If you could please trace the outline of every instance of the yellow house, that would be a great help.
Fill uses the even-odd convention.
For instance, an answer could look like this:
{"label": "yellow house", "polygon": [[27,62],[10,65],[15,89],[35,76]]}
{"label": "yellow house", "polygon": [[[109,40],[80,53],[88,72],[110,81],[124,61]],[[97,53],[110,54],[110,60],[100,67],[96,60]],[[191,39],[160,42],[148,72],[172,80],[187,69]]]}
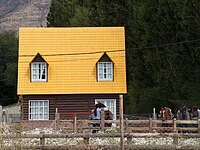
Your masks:
{"label": "yellow house", "polygon": [[58,108],[59,112],[87,112],[94,108],[95,104],[99,101],[105,104],[113,113],[115,118],[119,107],[119,94],[127,94],[126,79],[126,66],[125,43],[125,36],[124,27],[77,27],[75,28],[20,28],[19,33],[19,44],[18,67],[18,95],[23,96],[23,100],[22,111],[24,120],[49,120],[54,119],[55,108]]}

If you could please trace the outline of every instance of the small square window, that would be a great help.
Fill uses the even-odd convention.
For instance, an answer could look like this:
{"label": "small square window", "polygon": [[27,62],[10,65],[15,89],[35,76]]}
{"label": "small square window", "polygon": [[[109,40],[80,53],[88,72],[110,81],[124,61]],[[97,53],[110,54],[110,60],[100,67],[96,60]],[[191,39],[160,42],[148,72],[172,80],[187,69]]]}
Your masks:
{"label": "small square window", "polygon": [[49,101],[47,100],[30,100],[29,103],[29,120],[49,120]]}

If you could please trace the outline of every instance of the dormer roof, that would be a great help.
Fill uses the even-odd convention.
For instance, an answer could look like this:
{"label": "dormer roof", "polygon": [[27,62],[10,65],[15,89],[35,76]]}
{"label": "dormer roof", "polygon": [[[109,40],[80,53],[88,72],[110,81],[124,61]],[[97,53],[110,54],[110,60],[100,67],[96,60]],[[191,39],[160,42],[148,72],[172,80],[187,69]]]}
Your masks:
{"label": "dormer roof", "polygon": [[46,62],[47,63],[44,59],[40,54],[41,53],[37,53],[31,62],[31,63],[34,62]]}
{"label": "dormer roof", "polygon": [[100,59],[99,58],[98,62],[113,62],[109,56],[108,56],[106,52],[104,52]]}

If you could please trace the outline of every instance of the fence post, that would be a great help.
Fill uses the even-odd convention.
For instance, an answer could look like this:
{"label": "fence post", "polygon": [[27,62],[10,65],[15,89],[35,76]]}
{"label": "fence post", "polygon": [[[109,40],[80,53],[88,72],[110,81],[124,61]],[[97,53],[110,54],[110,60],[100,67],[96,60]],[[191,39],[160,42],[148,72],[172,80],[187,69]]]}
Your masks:
{"label": "fence post", "polygon": [[89,137],[84,137],[84,144],[89,145]]}
{"label": "fence post", "polygon": [[[155,108],[153,108],[152,120],[157,120],[156,111],[155,113]],[[154,122],[152,125],[152,127],[157,127],[157,123]]]}
{"label": "fence post", "polygon": [[128,118],[126,118],[125,123],[125,131],[128,132],[128,127],[129,125]]}
{"label": "fence post", "polygon": [[3,110],[2,116],[3,120],[2,118],[3,122],[3,125],[6,125],[7,121],[7,117],[6,112],[7,111]]}
{"label": "fence post", "polygon": [[149,121],[149,131],[152,132],[152,118],[150,118]]}
{"label": "fence post", "polygon": [[101,110],[101,122],[100,123],[101,131],[104,131],[105,118],[104,109],[103,107]]}
{"label": "fence post", "polygon": [[57,130],[58,120],[59,122],[59,117],[58,108],[56,108],[55,119],[55,130]]}
{"label": "fence post", "polygon": [[77,116],[75,114],[74,118],[74,122],[73,125],[74,133],[77,133]]}
{"label": "fence post", "polygon": [[42,147],[45,145],[45,141],[44,134],[42,131],[40,134],[42,133],[42,137],[40,137],[40,146],[42,146]]}
{"label": "fence post", "polygon": [[[177,133],[177,127],[176,129],[177,125],[176,118],[174,118],[173,121],[173,132],[176,133]],[[178,145],[178,138],[176,134],[174,138],[173,136],[173,143],[174,145]]]}
{"label": "fence post", "polygon": [[177,127],[176,129],[177,125],[176,118],[174,118],[173,121],[173,131],[176,132],[177,132]]}
{"label": "fence post", "polygon": [[129,133],[127,136],[127,145],[131,145],[132,143],[132,137]]}
{"label": "fence post", "polygon": [[124,131],[123,123],[124,125],[123,116],[123,95],[119,95],[119,99],[120,103],[119,108],[119,112],[120,126],[120,150],[124,150],[124,140],[123,142],[124,138],[124,133],[123,129]]}
{"label": "fence post", "polygon": [[12,118],[9,118],[9,125],[12,126]]}
{"label": "fence post", "polygon": [[173,138],[173,143],[174,145],[178,145],[178,136],[176,134]]}
{"label": "fence post", "polygon": [[0,106],[0,124],[2,124],[2,120],[3,120],[2,116],[4,116],[2,114],[3,112],[1,104]]}

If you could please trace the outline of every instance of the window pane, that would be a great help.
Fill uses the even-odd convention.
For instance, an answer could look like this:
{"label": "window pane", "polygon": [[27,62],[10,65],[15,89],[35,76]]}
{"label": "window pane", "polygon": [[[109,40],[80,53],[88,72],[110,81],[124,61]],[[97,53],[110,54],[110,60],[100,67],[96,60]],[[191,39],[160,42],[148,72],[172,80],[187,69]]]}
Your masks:
{"label": "window pane", "polygon": [[36,69],[36,64],[33,64],[33,69]]}
{"label": "window pane", "polygon": [[107,106],[110,107],[110,101],[107,101]]}
{"label": "window pane", "polygon": [[45,79],[46,78],[45,74],[45,70],[44,68],[42,75],[42,79]]}
{"label": "window pane", "polygon": [[43,107],[40,107],[39,109],[39,113],[42,114],[43,112]]}
{"label": "window pane", "polygon": [[101,73],[99,76],[99,79],[103,79],[103,75]]}
{"label": "window pane", "polygon": [[104,73],[108,72],[107,71],[106,67],[105,69],[104,67]]}
{"label": "window pane", "polygon": [[48,106],[48,101],[44,101],[44,106]]}
{"label": "window pane", "polygon": [[103,67],[103,64],[101,63],[98,64],[100,69],[101,68]]}
{"label": "window pane", "polygon": [[46,114],[44,114],[44,119],[47,120],[48,119],[48,115]]}
{"label": "window pane", "polygon": [[37,79],[36,75],[33,75],[33,79]]}
{"label": "window pane", "polygon": [[36,69],[33,69],[33,74],[36,74]]}
{"label": "window pane", "polygon": [[39,110],[38,105],[35,109],[35,113],[38,114],[39,112]]}
{"label": "window pane", "polygon": [[40,101],[39,104],[39,106],[43,106],[43,101]]}
{"label": "window pane", "polygon": [[111,74],[111,68],[108,68],[108,73]]}
{"label": "window pane", "polygon": [[30,111],[30,113],[34,113],[34,108],[31,108]]}
{"label": "window pane", "polygon": [[103,74],[103,69],[101,68],[99,68],[99,74]]}
{"label": "window pane", "polygon": [[48,108],[46,106],[44,109],[44,113],[47,114],[48,112]]}

